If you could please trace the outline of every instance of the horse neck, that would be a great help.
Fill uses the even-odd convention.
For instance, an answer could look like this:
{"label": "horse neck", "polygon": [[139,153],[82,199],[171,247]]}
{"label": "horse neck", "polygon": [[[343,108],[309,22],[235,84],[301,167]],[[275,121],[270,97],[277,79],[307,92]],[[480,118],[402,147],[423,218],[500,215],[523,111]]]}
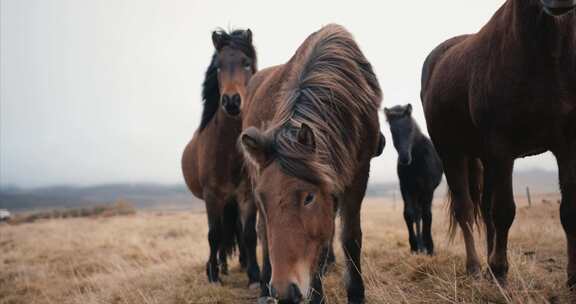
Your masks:
{"label": "horse neck", "polygon": [[576,60],[576,55],[573,50],[576,45],[576,17],[574,12],[558,17],[553,17],[544,12],[541,6],[534,2],[538,0],[508,0],[498,11],[489,25],[490,30],[488,34],[499,41],[501,46],[501,50],[513,56],[517,56],[519,50],[530,53],[538,57],[529,56],[529,60],[538,59],[556,58],[568,56],[573,60]]}
{"label": "horse neck", "polygon": [[237,144],[237,140],[241,132],[241,128],[242,122],[239,117],[231,117],[224,113],[223,109],[218,109],[214,115],[207,128],[210,128],[217,135],[217,140],[220,144],[230,146],[234,146]]}
{"label": "horse neck", "polygon": [[413,152],[419,149],[420,147],[424,142],[425,136],[420,129],[419,126],[414,119],[415,118],[411,118],[411,122],[413,125],[414,130],[413,131],[414,134],[408,139],[405,139],[410,141],[411,147],[411,151]]}
{"label": "horse neck", "polygon": [[415,128],[414,131],[415,132],[414,136],[412,140],[413,142],[412,149],[413,151],[418,149],[419,148],[424,144],[425,144],[427,138],[426,137],[422,132],[419,127],[415,120],[412,117],[412,124],[413,122]]}

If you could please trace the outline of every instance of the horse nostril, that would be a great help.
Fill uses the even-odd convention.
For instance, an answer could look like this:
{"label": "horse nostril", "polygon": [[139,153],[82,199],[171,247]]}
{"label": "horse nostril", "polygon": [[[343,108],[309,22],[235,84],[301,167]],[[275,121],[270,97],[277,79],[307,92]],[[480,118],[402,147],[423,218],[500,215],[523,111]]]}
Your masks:
{"label": "horse nostril", "polygon": [[231,99],[229,95],[224,95],[221,97],[222,101],[222,105],[227,106],[229,104],[230,100]]}
{"label": "horse nostril", "polygon": [[278,290],[274,286],[270,286],[270,296],[277,299],[279,304],[290,304],[301,303],[303,299],[303,296],[299,288],[296,284],[292,283],[285,289],[281,289],[282,293],[278,293]]}
{"label": "horse nostril", "polygon": [[299,288],[296,284],[292,283],[291,285],[290,283],[288,294],[289,299],[294,303],[298,303],[302,300],[303,296]]}
{"label": "horse nostril", "polygon": [[274,298],[277,298],[278,296],[276,289],[271,285],[270,286],[270,296]]}
{"label": "horse nostril", "polygon": [[241,102],[241,98],[239,94],[236,94],[232,96],[231,101],[234,105],[239,106]]}

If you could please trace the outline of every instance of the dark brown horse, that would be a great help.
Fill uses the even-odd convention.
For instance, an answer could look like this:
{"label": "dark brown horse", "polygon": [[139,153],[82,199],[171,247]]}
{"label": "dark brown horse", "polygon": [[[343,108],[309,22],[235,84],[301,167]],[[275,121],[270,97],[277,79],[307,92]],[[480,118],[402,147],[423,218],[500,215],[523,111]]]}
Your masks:
{"label": "dark brown horse", "polygon": [[[421,95],[430,134],[443,162],[452,198],[451,207],[454,218],[463,231],[466,246],[468,271],[474,273],[480,270],[472,229],[477,214],[481,213],[486,225],[489,267],[500,280],[504,280],[508,269],[507,252],[508,232],[515,215],[512,181],[513,162],[517,158],[551,151],[557,158],[562,199],[560,210],[562,224],[567,237],[568,259],[568,285],[576,285],[576,25],[575,0],[508,0],[477,34],[454,37],[440,45],[428,56],[423,69]],[[480,190],[483,182],[482,196]]]}
{"label": "dark brown horse", "polygon": [[372,68],[349,33],[339,25],[329,25],[310,35],[286,64],[266,69],[256,74],[250,82],[248,99],[243,112],[243,131],[240,142],[247,158],[253,166],[249,170],[252,178],[256,200],[265,225],[266,243],[263,277],[269,288],[263,288],[263,296],[271,295],[280,299],[281,303],[298,303],[311,295],[313,303],[320,303],[323,298],[319,269],[324,250],[330,245],[334,229],[335,204],[339,205],[342,222],[342,242],[346,258],[349,279],[347,283],[348,299],[350,303],[360,303],[365,299],[360,260],[362,241],[360,222],[360,210],[368,178],[371,158],[379,154],[384,143],[379,132],[378,110],[381,100],[381,91]]}
{"label": "dark brown horse", "polygon": [[252,34],[250,30],[238,30],[228,33],[219,30],[213,33],[212,38],[215,49],[203,86],[204,109],[200,126],[185,149],[182,158],[182,169],[185,180],[189,188],[195,196],[205,201],[209,225],[210,257],[206,267],[209,282],[219,282],[218,256],[223,273],[227,272],[226,259],[233,251],[237,242],[239,246],[241,264],[246,267],[251,285],[259,281],[259,270],[256,258],[256,234],[255,230],[256,210],[244,197],[244,193],[239,193],[242,176],[242,157],[236,145],[238,137],[241,132],[241,120],[239,116],[242,102],[246,96],[246,87],[249,80],[256,71],[256,53],[252,43]]}

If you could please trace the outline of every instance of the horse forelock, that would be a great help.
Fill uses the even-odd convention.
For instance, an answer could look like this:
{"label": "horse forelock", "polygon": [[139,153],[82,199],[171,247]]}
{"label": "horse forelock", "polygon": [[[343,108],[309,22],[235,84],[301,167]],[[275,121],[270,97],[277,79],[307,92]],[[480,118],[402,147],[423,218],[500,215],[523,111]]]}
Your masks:
{"label": "horse forelock", "polygon": [[[366,119],[378,119],[376,115],[381,101],[381,91],[372,68],[349,33],[343,27],[336,25],[328,25],[310,36],[296,52],[288,67],[292,70],[283,87],[284,94],[280,101],[271,125],[275,130],[274,143],[275,159],[287,174],[318,184],[322,184],[336,191],[342,190],[353,178],[361,147],[362,133],[367,124]],[[315,148],[312,152],[295,140],[295,135],[303,123],[311,127],[315,138]]]}

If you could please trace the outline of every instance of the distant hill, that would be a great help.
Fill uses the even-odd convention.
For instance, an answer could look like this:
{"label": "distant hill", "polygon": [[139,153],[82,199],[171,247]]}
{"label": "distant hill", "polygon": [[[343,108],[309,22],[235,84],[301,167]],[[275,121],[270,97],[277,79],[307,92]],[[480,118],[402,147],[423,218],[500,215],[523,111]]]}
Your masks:
{"label": "distant hill", "polygon": [[[17,212],[35,209],[55,209],[84,207],[99,204],[111,203],[120,200],[128,201],[138,209],[179,210],[200,210],[204,208],[204,203],[193,196],[184,185],[143,184],[111,184],[86,187],[63,186],[28,189],[23,189],[15,187],[8,187],[0,188],[0,207]],[[529,186],[532,193],[558,193],[558,181],[557,172],[536,169],[516,172],[514,176],[514,192],[518,195],[525,195],[525,189]],[[370,183],[367,190],[367,197],[395,197],[400,201],[401,199],[398,183],[396,181],[385,183]],[[435,196],[444,196],[446,192],[446,185],[444,181],[435,192]]]}
{"label": "distant hill", "polygon": [[[514,172],[513,185],[515,195],[520,195],[522,196],[526,194],[526,187],[530,187],[530,192],[535,194],[540,193],[559,193],[558,174],[556,171],[537,169],[532,169],[530,170],[523,170]],[[393,182],[383,183],[374,183],[369,185],[367,191],[367,196],[382,196],[391,197],[396,195],[398,199],[401,199],[400,189],[397,181]],[[443,180],[435,192],[435,196],[444,196],[447,192],[447,185],[444,177]]]}
{"label": "distant hill", "polygon": [[192,209],[203,208],[203,203],[192,195],[184,185],[137,184],[109,184],[86,187],[62,186],[28,189],[24,189],[13,187],[0,189],[0,208],[5,208],[14,211],[23,211],[33,209],[47,209],[74,208],[100,204],[110,203],[120,200],[129,202],[139,209]]}

